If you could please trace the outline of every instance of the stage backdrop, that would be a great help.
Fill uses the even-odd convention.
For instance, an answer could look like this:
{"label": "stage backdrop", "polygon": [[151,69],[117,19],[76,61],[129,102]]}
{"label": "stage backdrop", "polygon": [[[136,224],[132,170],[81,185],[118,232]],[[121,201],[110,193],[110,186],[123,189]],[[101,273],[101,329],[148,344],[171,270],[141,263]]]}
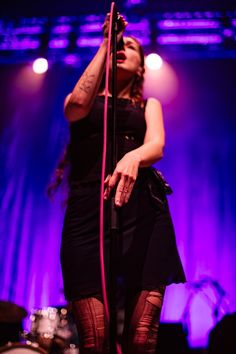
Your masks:
{"label": "stage backdrop", "polygon": [[[189,283],[185,285],[171,285],[167,291],[161,321],[187,323],[189,342],[191,346],[206,346],[208,333],[218,319],[225,313],[236,311],[236,274],[235,270],[236,248],[235,228],[236,222],[236,185],[235,181],[236,165],[236,94],[235,90],[236,74],[236,61],[223,59],[200,60],[169,62],[176,75],[177,81],[177,91],[171,101],[163,104],[166,133],[166,145],[164,159],[156,165],[164,174],[174,191],[169,200],[175,226],[178,246]],[[68,127],[63,115],[63,99],[72,88],[80,74],[81,70],[58,65],[53,65],[44,76],[35,76],[28,65],[1,65],[0,70],[0,98],[1,102],[0,135],[1,198],[0,233],[0,299],[10,301],[22,306],[28,311],[45,306],[59,306],[65,304],[59,256],[61,233],[64,211],[63,203],[65,196],[62,189],[52,202],[46,196],[46,188],[50,181],[58,161],[68,140]],[[205,277],[210,277],[210,282]]]}

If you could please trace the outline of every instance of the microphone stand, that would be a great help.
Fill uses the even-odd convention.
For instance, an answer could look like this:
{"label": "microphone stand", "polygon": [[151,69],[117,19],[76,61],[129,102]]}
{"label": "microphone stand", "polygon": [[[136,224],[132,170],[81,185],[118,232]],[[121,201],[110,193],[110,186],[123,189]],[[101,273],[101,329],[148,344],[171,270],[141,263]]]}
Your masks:
{"label": "microphone stand", "polygon": [[[110,280],[109,293],[109,309],[110,315],[109,332],[110,354],[117,354],[116,346],[117,340],[117,312],[116,305],[117,283],[118,250],[119,248],[119,229],[118,210],[115,204],[115,189],[113,189],[110,201],[111,214],[110,223],[110,256],[109,267],[110,271],[109,276]],[[114,8],[112,28],[112,99],[111,122],[111,171],[114,171],[117,163],[117,136],[116,132],[117,100],[117,56],[116,58],[117,46],[118,21],[117,10],[114,3]]]}

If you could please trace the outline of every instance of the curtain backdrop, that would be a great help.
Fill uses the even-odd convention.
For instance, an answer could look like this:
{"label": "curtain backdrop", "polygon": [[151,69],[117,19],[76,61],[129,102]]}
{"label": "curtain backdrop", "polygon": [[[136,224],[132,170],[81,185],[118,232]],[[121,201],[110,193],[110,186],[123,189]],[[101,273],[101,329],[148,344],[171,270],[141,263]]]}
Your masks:
{"label": "curtain backdrop", "polygon": [[[206,345],[208,332],[214,324],[213,307],[211,289],[203,291],[195,284],[203,277],[207,276],[217,282],[226,294],[227,308],[224,312],[235,312],[236,275],[235,270],[236,248],[235,232],[236,216],[236,185],[235,180],[236,166],[236,104],[236,66],[235,61],[222,59],[170,62],[178,78],[178,92],[175,98],[163,107],[166,132],[165,156],[157,165],[175,192],[168,198],[175,226],[178,246],[189,283],[169,286],[166,295],[161,321],[180,322],[187,317],[188,321],[189,342],[192,346]],[[66,196],[62,188],[51,202],[45,192],[68,139],[68,127],[63,115],[63,101],[65,96],[72,88],[80,74],[78,69],[58,65],[52,66],[45,76],[37,76],[25,65],[1,65],[0,72],[1,117],[0,122],[0,211],[0,300],[7,300],[22,306],[28,311],[45,306],[60,306],[65,304],[59,257],[61,233],[64,211],[63,202]],[[191,296],[193,301],[186,307]],[[187,315],[182,315],[187,307]]]}

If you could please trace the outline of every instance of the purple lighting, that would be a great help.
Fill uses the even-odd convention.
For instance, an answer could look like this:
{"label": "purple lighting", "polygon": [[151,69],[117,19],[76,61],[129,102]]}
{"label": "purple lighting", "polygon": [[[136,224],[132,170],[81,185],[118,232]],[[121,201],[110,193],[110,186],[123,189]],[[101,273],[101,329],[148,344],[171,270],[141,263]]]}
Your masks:
{"label": "purple lighting", "polygon": [[215,20],[201,19],[191,19],[185,20],[187,19],[181,20],[170,19],[168,20],[162,20],[158,22],[157,26],[162,29],[184,29],[189,28],[193,29],[212,28],[218,28],[221,26],[220,25],[219,21]]}
{"label": "purple lighting", "polygon": [[175,44],[205,44],[203,45],[210,44],[217,44],[222,43],[222,38],[220,35],[216,34],[197,34],[193,35],[193,34],[186,35],[164,34],[166,35],[161,35],[157,37],[157,42],[162,45]]}
{"label": "purple lighting", "polygon": [[134,36],[139,40],[141,44],[145,46],[150,44],[151,40],[150,39],[150,30],[149,21],[145,19],[140,20],[142,21],[136,22],[129,22],[129,27],[128,25],[126,32],[125,30],[125,35],[128,36]]}
{"label": "purple lighting", "polygon": [[225,37],[229,37],[233,36],[233,31],[231,29],[227,28],[225,29],[224,29],[223,33]]}
{"label": "purple lighting", "polygon": [[83,38],[78,38],[76,42],[77,46],[80,47],[96,47],[100,45],[101,41],[101,37],[93,37],[95,38],[87,37],[81,37]]}
{"label": "purple lighting", "polygon": [[80,58],[77,55],[73,54],[69,54],[65,56],[63,61],[64,61],[65,64],[72,66],[80,66],[81,64]]}
{"label": "purple lighting", "polygon": [[42,33],[43,30],[41,26],[25,26],[21,27],[15,28],[13,30],[13,33],[17,35],[22,34],[37,34]]}
{"label": "purple lighting", "polygon": [[57,23],[65,24],[66,23],[70,23],[76,19],[76,17],[74,16],[59,16],[61,17],[57,17],[56,20]]}
{"label": "purple lighting", "polygon": [[126,0],[125,6],[128,8],[139,5],[144,5],[146,2],[146,0]]}
{"label": "purple lighting", "polygon": [[0,49],[3,50],[25,50],[38,49],[40,45],[40,40],[34,40],[27,38],[20,40],[16,38],[12,39],[14,40],[8,42],[4,42],[0,44]]}
{"label": "purple lighting", "polygon": [[55,38],[50,40],[48,45],[49,47],[50,48],[54,48],[52,49],[59,48],[64,48],[68,47],[69,41],[68,39],[64,38]]}
{"label": "purple lighting", "polygon": [[80,26],[80,30],[82,33],[86,33],[93,32],[101,31],[102,27],[102,22],[94,22],[96,23],[91,23]]}
{"label": "purple lighting", "polygon": [[137,40],[142,44],[140,45],[146,46],[150,44],[150,42],[151,42],[149,37],[147,36],[143,36],[143,33],[141,36],[141,33],[137,31],[138,32],[132,31],[126,31],[126,36],[133,36],[137,38]]}
{"label": "purple lighting", "polygon": [[67,24],[63,24],[61,25],[56,26],[52,29],[52,33],[57,34],[71,33],[70,32],[72,27],[70,27],[72,26]]}
{"label": "purple lighting", "polygon": [[127,28],[127,31],[145,31],[145,35],[149,34],[150,32],[149,21],[145,19],[142,20],[138,22],[129,22],[129,24]]}

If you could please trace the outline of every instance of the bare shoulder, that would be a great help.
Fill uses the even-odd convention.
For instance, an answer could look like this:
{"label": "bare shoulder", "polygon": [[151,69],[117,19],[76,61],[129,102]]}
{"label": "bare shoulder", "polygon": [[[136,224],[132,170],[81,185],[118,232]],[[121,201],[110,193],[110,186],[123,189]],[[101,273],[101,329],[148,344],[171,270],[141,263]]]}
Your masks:
{"label": "bare shoulder", "polygon": [[146,109],[153,108],[153,109],[158,108],[160,109],[161,107],[161,103],[158,99],[153,97],[149,97],[147,100]]}
{"label": "bare shoulder", "polygon": [[157,99],[153,97],[151,97],[147,99],[147,101],[145,109],[145,115],[146,119],[152,118],[153,116],[156,120],[158,118],[162,120],[163,117],[162,108],[161,102]]}

